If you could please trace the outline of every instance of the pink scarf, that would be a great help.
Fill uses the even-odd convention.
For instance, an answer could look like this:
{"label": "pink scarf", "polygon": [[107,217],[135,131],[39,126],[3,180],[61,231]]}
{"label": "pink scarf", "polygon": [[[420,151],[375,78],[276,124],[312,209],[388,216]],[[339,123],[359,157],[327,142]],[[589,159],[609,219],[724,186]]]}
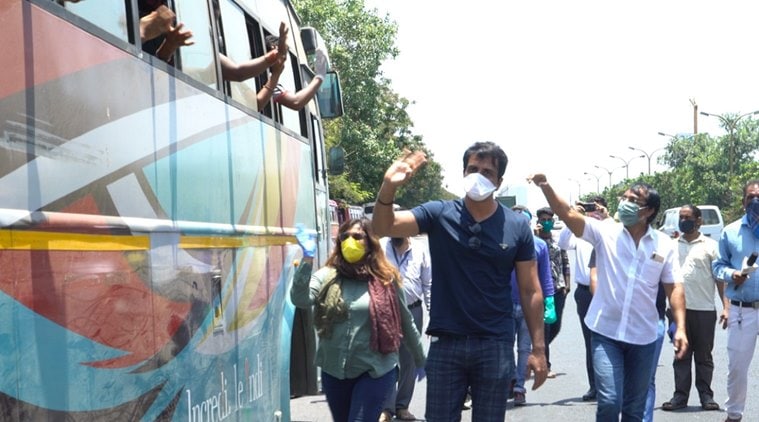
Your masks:
{"label": "pink scarf", "polygon": [[371,328],[371,334],[370,345],[372,350],[385,354],[398,351],[402,337],[400,317],[400,308],[395,286],[392,282],[386,285],[374,277],[368,282],[368,288],[370,295],[370,301],[369,312]]}

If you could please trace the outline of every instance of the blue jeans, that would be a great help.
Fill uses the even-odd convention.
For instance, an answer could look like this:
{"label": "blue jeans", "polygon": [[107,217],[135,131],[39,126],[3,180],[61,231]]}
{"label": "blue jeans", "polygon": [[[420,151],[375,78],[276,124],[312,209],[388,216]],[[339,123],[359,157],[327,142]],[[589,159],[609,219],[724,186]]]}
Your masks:
{"label": "blue jeans", "polygon": [[515,364],[513,358],[511,361],[511,367],[512,379],[516,380],[514,388],[515,392],[525,393],[525,378],[528,358],[531,351],[531,339],[528,328],[526,323],[521,305],[514,303],[513,313],[517,351],[517,359]]}
{"label": "blue jeans", "polygon": [[664,319],[659,319],[657,327],[657,339],[655,342],[655,348],[652,366],[653,364],[651,377],[647,393],[644,417],[643,418],[643,422],[652,422],[656,396],[655,377],[657,369],[664,338],[665,330],[665,323]]}
{"label": "blue jeans", "polygon": [[334,422],[355,422],[360,421],[377,422],[382,411],[384,402],[390,394],[397,380],[398,372],[397,367],[378,378],[372,378],[367,372],[356,378],[346,379],[338,379],[322,371],[322,387],[326,397]]}
{"label": "blue jeans", "polygon": [[472,421],[503,421],[505,417],[508,387],[511,379],[510,363],[513,359],[513,340],[507,337],[502,339],[493,338],[458,336],[432,336],[425,369],[427,374],[426,420],[438,422],[457,422],[461,420],[462,406],[469,386],[472,398]]}
{"label": "blue jeans", "polygon": [[644,414],[647,394],[652,374],[652,363],[656,346],[656,341],[646,345],[637,345],[621,342],[593,332],[591,340],[597,397],[596,422],[618,421],[621,412],[623,422],[630,421],[641,421]]}

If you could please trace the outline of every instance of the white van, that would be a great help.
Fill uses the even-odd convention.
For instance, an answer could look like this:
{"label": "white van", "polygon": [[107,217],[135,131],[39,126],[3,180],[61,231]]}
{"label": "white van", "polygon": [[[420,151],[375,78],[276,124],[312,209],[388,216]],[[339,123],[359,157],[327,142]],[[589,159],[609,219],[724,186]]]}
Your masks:
{"label": "white van", "polygon": [[[371,203],[367,203],[363,204],[363,211],[365,217],[371,220],[372,216],[375,203],[373,202],[369,202]],[[393,210],[396,211],[400,210],[400,206],[397,204],[393,204]]]}
{"label": "white van", "polygon": [[[697,207],[701,210],[702,216],[702,225],[699,231],[715,240],[719,240],[719,237],[724,226],[723,218],[719,207],[712,205],[698,205]],[[675,238],[679,237],[679,213],[680,207],[667,209],[660,220],[658,229],[662,231],[671,237]]]}

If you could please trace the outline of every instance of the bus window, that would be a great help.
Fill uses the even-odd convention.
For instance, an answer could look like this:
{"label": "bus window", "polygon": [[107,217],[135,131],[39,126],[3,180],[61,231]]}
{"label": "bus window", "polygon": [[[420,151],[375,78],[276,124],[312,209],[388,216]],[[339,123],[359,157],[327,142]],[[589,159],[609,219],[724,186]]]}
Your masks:
{"label": "bus window", "polygon": [[83,1],[76,3],[68,1],[58,0],[58,3],[69,11],[101,28],[122,40],[129,42],[127,24],[127,17],[124,0],[111,0]]}
{"label": "bus window", "polygon": [[[296,92],[302,88],[301,84],[296,82],[295,76],[299,69],[296,56],[290,54],[287,60],[286,67],[279,79],[279,83],[283,86],[285,90]],[[297,133],[301,133],[301,127],[300,112],[280,105],[277,107],[280,111],[281,119],[281,123],[286,127]]]}
{"label": "bus window", "polygon": [[[243,11],[230,0],[221,0],[220,5],[223,24],[224,45],[226,55],[235,62],[240,63],[250,60],[252,56],[248,34],[246,19]],[[245,105],[254,110],[258,110],[257,103],[257,91],[255,77],[242,82],[230,81],[231,96],[233,99]]]}
{"label": "bus window", "polygon": [[207,0],[185,0],[176,3],[177,22],[184,22],[184,29],[192,31],[194,44],[189,46],[185,46],[178,49],[176,54],[180,56],[182,70],[195,79],[206,85],[215,89],[219,88],[213,44],[211,36],[212,32]]}

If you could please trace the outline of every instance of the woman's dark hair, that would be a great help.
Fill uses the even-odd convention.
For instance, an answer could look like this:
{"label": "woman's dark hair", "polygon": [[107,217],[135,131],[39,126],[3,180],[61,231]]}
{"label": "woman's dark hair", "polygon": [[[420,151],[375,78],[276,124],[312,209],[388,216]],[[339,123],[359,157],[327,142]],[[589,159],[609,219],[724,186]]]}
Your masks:
{"label": "woman's dark hair", "polygon": [[[378,239],[373,232],[371,221],[364,217],[347,220],[339,228],[335,246],[328,259],[326,265],[335,268],[339,274],[349,276],[357,274],[366,274],[374,277],[386,284],[390,283],[394,281],[400,286],[401,281],[397,270],[387,259]],[[365,257],[360,261],[356,263],[349,263],[342,257],[341,242],[340,238],[342,234],[348,231],[355,225],[359,226],[366,236],[366,243],[367,247]],[[364,268],[356,268],[361,265]]]}
{"label": "woman's dark hair", "polygon": [[504,174],[508,163],[508,159],[505,153],[497,144],[487,141],[489,142],[478,142],[469,147],[465,152],[463,158],[463,169],[466,170],[470,157],[474,155],[480,159],[491,158],[492,162],[497,165],[498,173],[499,180]]}

